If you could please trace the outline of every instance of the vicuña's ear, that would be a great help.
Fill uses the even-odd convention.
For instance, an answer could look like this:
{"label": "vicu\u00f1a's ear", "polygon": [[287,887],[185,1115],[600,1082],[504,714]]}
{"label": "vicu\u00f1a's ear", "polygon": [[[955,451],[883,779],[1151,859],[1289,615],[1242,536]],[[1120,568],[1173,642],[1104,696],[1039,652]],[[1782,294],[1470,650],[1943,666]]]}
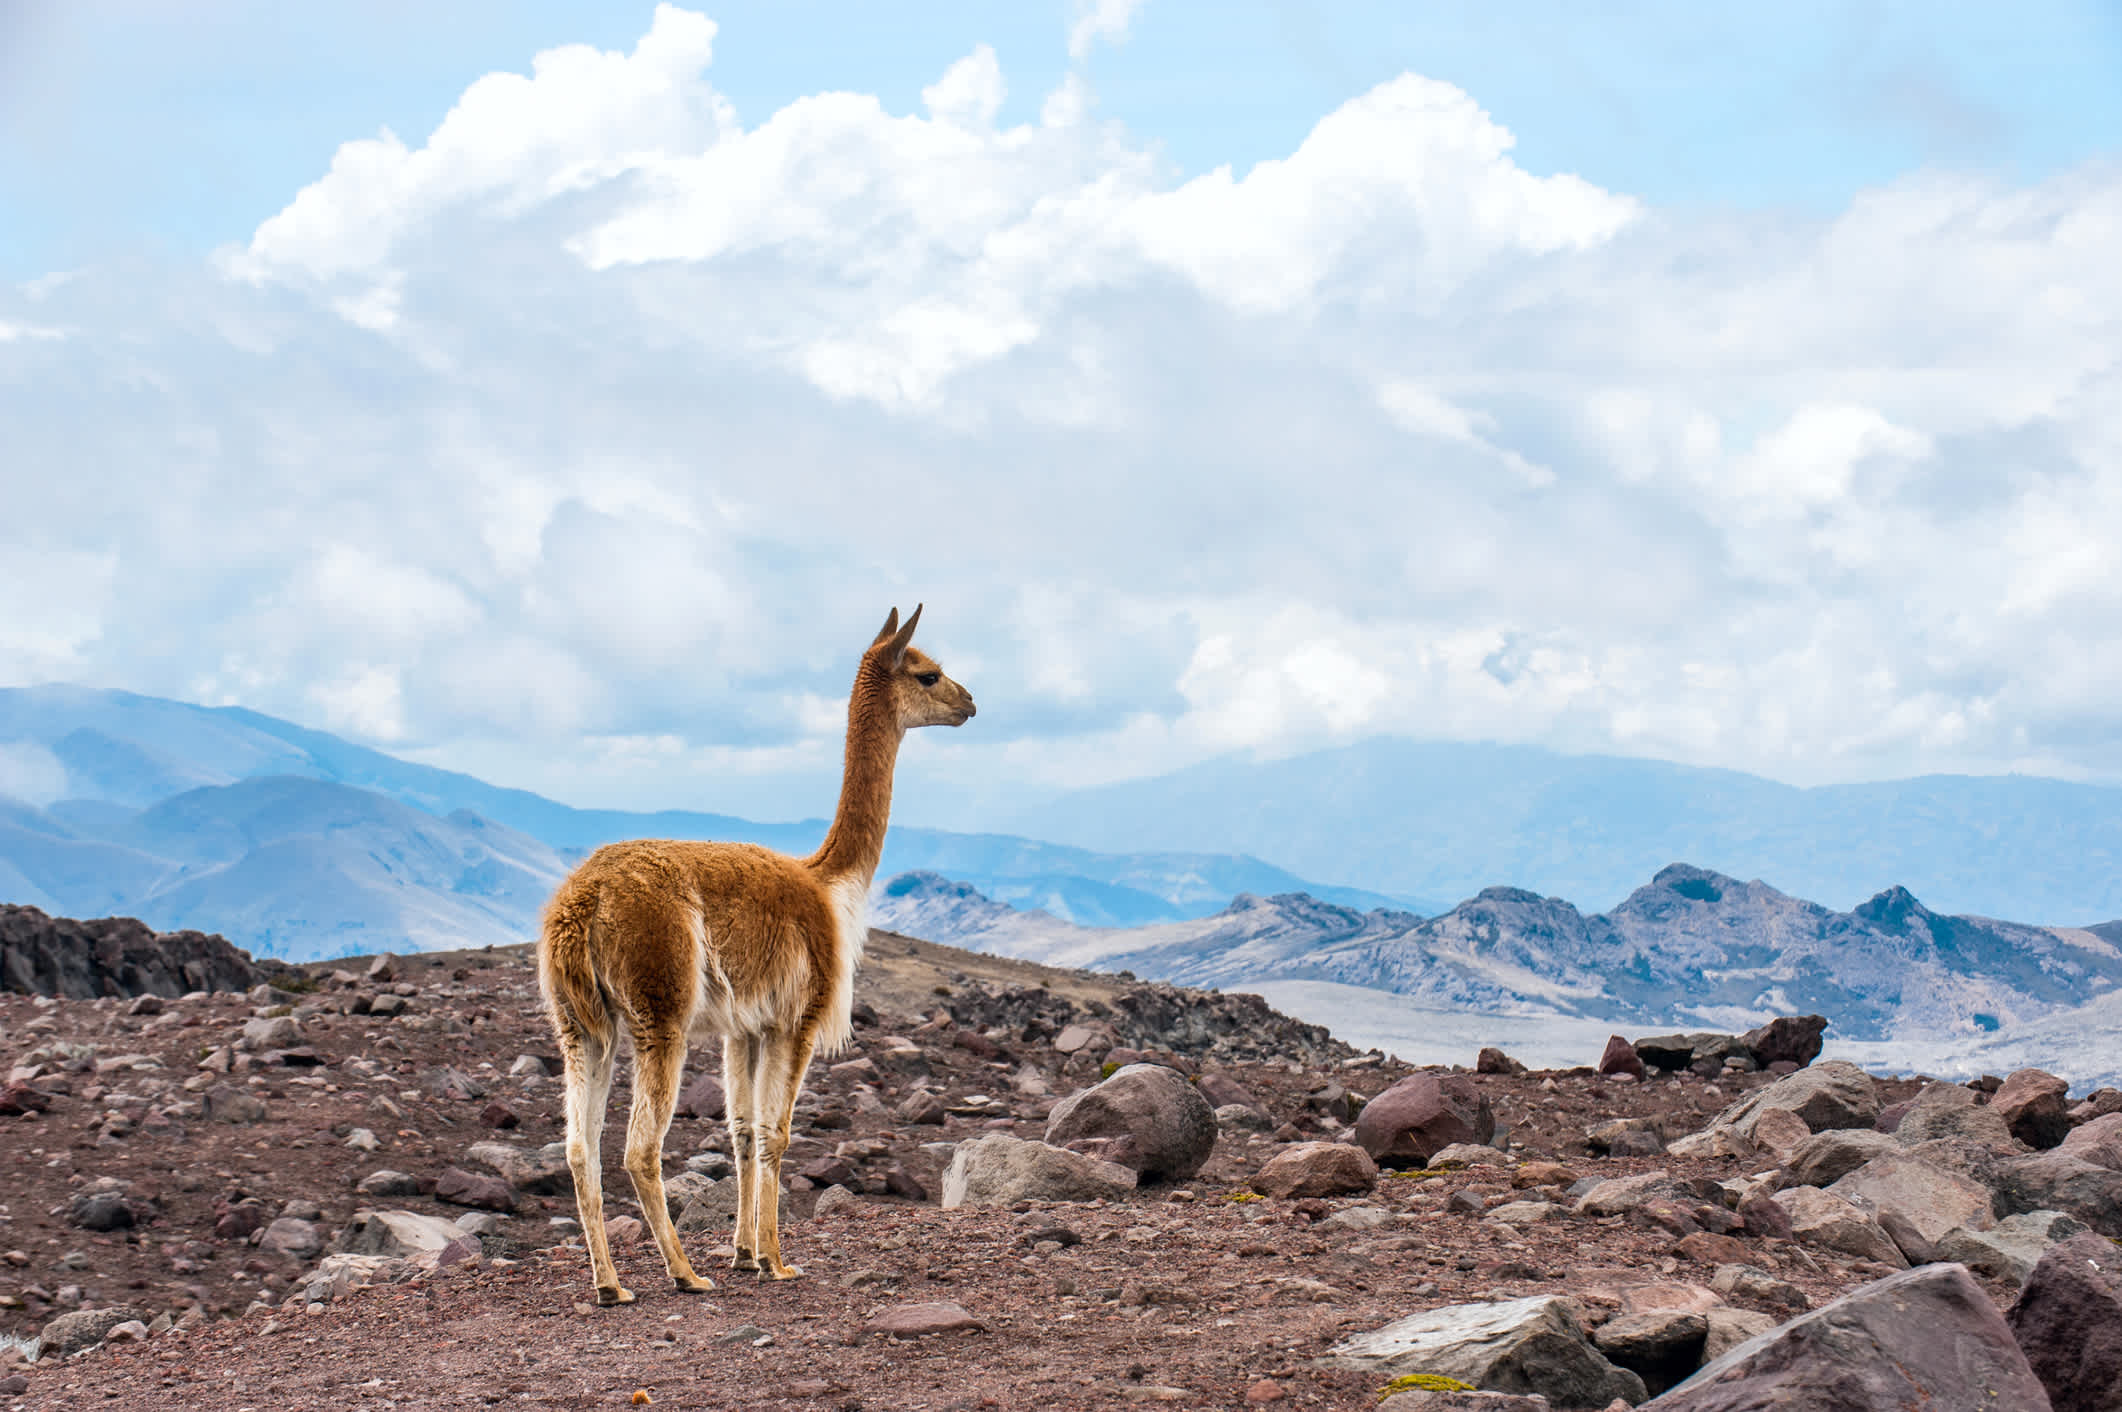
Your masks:
{"label": "vicu\u00f1a's ear", "polygon": [[911,642],[922,611],[922,605],[917,604],[916,608],[906,621],[890,639],[887,654],[890,664],[895,668],[900,665]]}
{"label": "vicu\u00f1a's ear", "polygon": [[883,643],[898,630],[899,625],[897,609],[895,605],[890,611],[889,615],[883,627],[873,640],[872,647]]}

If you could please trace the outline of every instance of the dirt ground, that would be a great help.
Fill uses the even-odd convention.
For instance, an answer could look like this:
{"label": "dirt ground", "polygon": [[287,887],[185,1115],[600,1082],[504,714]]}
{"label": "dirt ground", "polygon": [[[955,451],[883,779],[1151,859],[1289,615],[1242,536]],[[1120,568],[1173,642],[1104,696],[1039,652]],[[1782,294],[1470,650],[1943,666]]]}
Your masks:
{"label": "dirt ground", "polygon": [[[1228,1074],[1271,1114],[1270,1131],[1228,1129],[1196,1178],[1113,1204],[940,1209],[943,1145],[993,1130],[1036,1139],[1056,1098],[1096,1079],[1095,1056],[1057,1053],[1051,1033],[967,1030],[948,1011],[1032,985],[1061,1007],[1115,1006],[1127,983],[878,935],[857,994],[874,1012],[845,1068],[815,1067],[789,1164],[844,1155],[859,1200],[816,1218],[816,1184],[793,1180],[784,1249],[806,1277],[772,1285],[724,1271],[706,1234],[687,1238],[695,1261],[720,1287],[700,1297],[670,1292],[650,1243],[634,1239],[615,1252],[637,1304],[594,1309],[568,1194],[519,1197],[470,1261],[312,1306],[287,1300],[317,1257],[269,1253],[229,1221],[238,1208],[297,1218],[328,1242],[364,1206],[464,1216],[431,1196],[365,1197],[353,1185],[379,1168],[433,1181],[482,1139],[535,1147],[560,1138],[558,1080],[509,1074],[519,1056],[553,1053],[523,950],[408,957],[382,982],[359,960],[308,967],[320,989],[290,996],[302,1043],[288,1053],[243,1053],[240,1026],[288,1007],[237,995],[170,1001],[158,1015],[129,1015],[127,1003],[0,998],[0,1051],[50,1097],[49,1109],[0,1120],[0,1333],[25,1339],[66,1309],[122,1305],[182,1322],[147,1339],[26,1365],[0,1348],[0,1407],[159,1409],[652,1405],[691,1408],[1107,1408],[1147,1401],[1199,1407],[1371,1407],[1378,1379],[1313,1363],[1337,1339],[1440,1304],[1568,1293],[1595,1318],[1633,1284],[1709,1281],[1715,1264],[1682,1252],[1673,1233],[1619,1218],[1567,1217],[1515,1228],[1482,1217],[1497,1201],[1562,1194],[1577,1178],[1661,1170],[1703,1189],[1740,1173],[1732,1161],[1593,1157],[1584,1132],[1615,1116],[1655,1116],[1677,1138],[1766,1075],[1614,1084],[1588,1072],[1473,1075],[1509,1132],[1516,1166],[1385,1178],[1370,1196],[1304,1202],[1253,1198],[1244,1183],[1284,1142],[1336,1133],[1334,1083],[1368,1096],[1407,1071],[1371,1056],[1306,1061],[1176,1054],[1179,1065]],[[1766,1237],[1738,1237],[1745,1258],[1819,1302],[1884,1271],[1863,1261]],[[973,1327],[903,1339],[865,1328],[899,1306],[945,1301],[961,1306]],[[74,1224],[77,1199],[100,1179],[123,1188],[137,1223],[94,1232]],[[719,1122],[680,1117],[666,1142],[666,1171],[727,1146]],[[610,1213],[632,1210],[617,1156],[627,1092],[620,1089],[605,1146]],[[214,1089],[262,1098],[262,1120],[230,1124],[198,1111]],[[897,1106],[922,1085],[954,1109],[937,1125],[904,1122]],[[407,1003],[395,1017],[345,1012],[386,993]],[[1367,1228],[1329,1219],[1358,1204],[1384,1213]],[[926,1201],[889,1193],[893,1170],[926,1189]],[[713,1054],[696,1056],[691,1072],[718,1072]]]}

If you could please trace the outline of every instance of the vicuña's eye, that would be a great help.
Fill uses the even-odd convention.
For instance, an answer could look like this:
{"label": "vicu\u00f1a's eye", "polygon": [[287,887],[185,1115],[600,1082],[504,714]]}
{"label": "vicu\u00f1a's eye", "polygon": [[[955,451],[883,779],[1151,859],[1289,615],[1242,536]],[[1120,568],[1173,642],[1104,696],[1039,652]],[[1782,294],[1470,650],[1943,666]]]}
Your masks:
{"label": "vicu\u00f1a's eye", "polygon": [[916,679],[923,687],[934,687],[939,681],[942,674],[934,672],[917,674]]}

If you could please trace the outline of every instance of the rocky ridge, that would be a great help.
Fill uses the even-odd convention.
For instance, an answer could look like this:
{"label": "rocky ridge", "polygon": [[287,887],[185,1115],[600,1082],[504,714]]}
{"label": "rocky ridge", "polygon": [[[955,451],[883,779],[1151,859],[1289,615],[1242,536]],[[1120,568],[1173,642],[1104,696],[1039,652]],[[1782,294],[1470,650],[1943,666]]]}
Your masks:
{"label": "rocky ridge", "polygon": [[1018,912],[935,874],[894,878],[879,891],[878,923],[973,949],[1054,963],[1133,971],[1187,985],[1238,986],[1274,980],[1326,980],[1390,991],[1425,1006],[1601,1018],[1629,1023],[1747,1026],[1768,1015],[1813,1009],[1833,1016],[1839,1038],[1978,1037],[2098,1002],[2122,985],[2122,945],[2091,929],[2042,927],[1933,913],[1901,887],[1890,887],[1846,914],[1688,864],[1673,864],[1606,914],[1585,914],[1565,900],[1507,887],[1491,887],[1436,918],[1385,909],[1362,912],[1302,894],[1239,897],[1215,917],[1126,929],[1078,928],[1036,911]]}
{"label": "rocky ridge", "polygon": [[[1873,1311],[1912,1300],[1991,1350],[2003,1377],[2082,1378],[2050,1364],[2113,1289],[2072,1254],[2122,1232],[2122,1092],[2076,1094],[2036,1073],[1970,1086],[1881,1079],[1814,1059],[1819,1028],[1798,1018],[1749,1033],[1620,1038],[1583,1069],[1529,1073],[1495,1050],[1460,1071],[1415,1069],[1356,1052],[1251,1000],[1023,965],[878,933],[860,988],[856,1049],[814,1067],[787,1165],[789,1253],[810,1275],[788,1286],[730,1279],[701,1299],[662,1293],[611,1132],[605,1144],[610,1233],[639,1305],[592,1309],[562,1154],[549,1041],[521,949],[311,966],[288,988],[138,1001],[0,997],[8,1196],[0,1220],[0,1333],[52,1348],[33,1363],[0,1347],[0,1397],[9,1406],[601,1405],[636,1400],[708,1407],[1290,1405],[1424,1407],[1703,1407],[1701,1385],[1747,1387],[1814,1366],[1787,1353],[1819,1341],[1787,1321],[1810,1317],[1859,1359],[1910,1336]],[[712,1056],[699,1056],[664,1154],[673,1212],[704,1271],[728,1226],[728,1157]],[[1491,1389],[1487,1402],[1446,1390],[1448,1378]]]}

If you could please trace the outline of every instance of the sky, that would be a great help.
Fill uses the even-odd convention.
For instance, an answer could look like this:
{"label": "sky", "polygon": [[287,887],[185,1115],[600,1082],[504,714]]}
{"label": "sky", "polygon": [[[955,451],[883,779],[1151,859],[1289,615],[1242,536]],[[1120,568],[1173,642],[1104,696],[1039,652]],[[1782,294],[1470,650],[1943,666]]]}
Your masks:
{"label": "sky", "polygon": [[250,707],[574,802],[798,817],[830,808],[847,678],[886,609],[926,602],[922,641],[982,702],[974,724],[910,742],[900,818],[979,828],[1022,799],[1237,753],[1285,754],[1380,734],[1515,741],[1726,766],[1800,783],[1999,769],[2122,781],[2122,277],[2122,13],[2113,4],[1794,6],[1096,3],[664,7],[509,2],[343,7],[3,0],[0,37],[0,685],[65,680]]}

